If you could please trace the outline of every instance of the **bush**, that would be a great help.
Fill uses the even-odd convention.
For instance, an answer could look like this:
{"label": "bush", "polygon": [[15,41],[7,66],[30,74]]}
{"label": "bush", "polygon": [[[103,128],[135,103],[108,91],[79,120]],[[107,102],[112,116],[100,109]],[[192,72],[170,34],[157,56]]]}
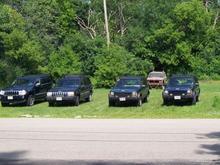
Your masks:
{"label": "bush", "polygon": [[75,54],[69,45],[64,45],[66,46],[62,46],[58,51],[54,52],[50,55],[48,67],[48,71],[51,75],[55,77],[55,78],[60,77],[66,74],[77,74],[81,72],[81,65],[79,57]]}

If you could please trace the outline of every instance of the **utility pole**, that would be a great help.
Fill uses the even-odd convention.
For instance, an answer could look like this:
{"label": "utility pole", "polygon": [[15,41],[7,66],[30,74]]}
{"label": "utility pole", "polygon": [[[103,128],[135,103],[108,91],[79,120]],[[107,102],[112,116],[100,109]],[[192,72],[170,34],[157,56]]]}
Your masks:
{"label": "utility pole", "polygon": [[103,0],[104,10],[105,24],[106,35],[107,43],[108,48],[109,48],[110,42],[109,28],[108,22],[107,9],[106,0]]}

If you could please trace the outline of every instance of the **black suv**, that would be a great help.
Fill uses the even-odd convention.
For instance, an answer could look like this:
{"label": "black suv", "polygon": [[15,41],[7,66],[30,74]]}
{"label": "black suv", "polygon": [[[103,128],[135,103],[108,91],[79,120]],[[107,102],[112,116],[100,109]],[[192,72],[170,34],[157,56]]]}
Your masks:
{"label": "black suv", "polygon": [[109,106],[113,106],[117,104],[118,103],[128,102],[132,102],[136,104],[137,106],[141,106],[142,104],[142,102],[147,102],[147,101],[149,94],[149,87],[146,78],[137,76],[138,77],[132,76],[127,76],[125,77],[121,77],[117,82],[114,88],[112,88],[109,94]]}
{"label": "black suv", "polygon": [[19,104],[24,103],[28,106],[30,106],[34,105],[35,101],[42,101],[46,99],[46,95],[48,90],[51,89],[53,82],[50,76],[48,75],[42,74],[44,75],[31,75],[17,78],[12,84],[11,86],[0,91],[1,102],[2,106],[7,106],[11,104]]}
{"label": "black suv", "polygon": [[91,101],[93,92],[93,87],[90,80],[87,76],[79,75],[69,75],[64,77],[59,80],[58,81],[55,87],[48,91],[47,96],[47,100],[49,104],[49,106],[52,106],[56,104],[57,103],[71,103],[77,106],[78,106],[80,101]]}
{"label": "black suv", "polygon": [[198,79],[194,76],[188,75],[173,75],[169,80],[167,85],[163,91],[162,95],[164,104],[166,105],[174,102],[175,101],[187,101],[191,103],[192,104],[197,104],[195,103],[199,100],[200,90]]}

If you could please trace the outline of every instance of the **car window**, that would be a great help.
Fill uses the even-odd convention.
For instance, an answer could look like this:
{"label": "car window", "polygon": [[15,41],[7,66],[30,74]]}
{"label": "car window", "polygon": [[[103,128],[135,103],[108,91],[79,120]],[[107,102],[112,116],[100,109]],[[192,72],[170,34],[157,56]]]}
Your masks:
{"label": "car window", "polygon": [[58,87],[67,86],[79,86],[81,82],[80,83],[80,79],[62,79],[60,80],[59,80],[56,86]]}
{"label": "car window", "polygon": [[171,78],[168,84],[170,86],[189,86],[193,85],[194,81],[194,79],[190,77],[174,77],[176,78]]}
{"label": "car window", "polygon": [[121,79],[117,82],[116,86],[119,87],[140,87],[140,85],[142,85],[141,79]]}
{"label": "car window", "polygon": [[148,77],[160,77],[161,78],[165,77],[165,76],[163,72],[151,72]]}
{"label": "car window", "polygon": [[33,86],[34,84],[34,80],[22,78],[19,78],[15,80],[12,84],[12,86]]}

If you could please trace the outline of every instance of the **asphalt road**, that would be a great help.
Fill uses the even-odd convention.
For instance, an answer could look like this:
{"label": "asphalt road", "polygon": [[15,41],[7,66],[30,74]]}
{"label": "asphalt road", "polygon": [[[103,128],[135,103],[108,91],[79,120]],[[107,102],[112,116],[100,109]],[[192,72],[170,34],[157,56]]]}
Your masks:
{"label": "asphalt road", "polygon": [[220,120],[91,120],[47,119],[0,119],[0,164],[50,164],[78,164],[83,165],[92,164],[96,165],[107,164],[115,165],[116,164],[150,164],[154,165],[161,164],[178,164],[182,165],[191,164],[220,164]]}

